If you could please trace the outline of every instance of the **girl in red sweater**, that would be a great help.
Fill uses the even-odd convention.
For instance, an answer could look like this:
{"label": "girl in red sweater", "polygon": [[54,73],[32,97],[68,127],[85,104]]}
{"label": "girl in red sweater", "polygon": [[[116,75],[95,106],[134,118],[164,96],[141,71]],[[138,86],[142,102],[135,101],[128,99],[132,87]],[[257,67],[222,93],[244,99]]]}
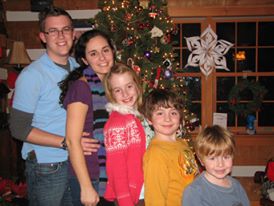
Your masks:
{"label": "girl in red sweater", "polygon": [[104,80],[105,93],[110,103],[106,105],[107,110],[110,114],[109,118],[104,128],[104,139],[106,150],[106,169],[108,180],[104,197],[110,201],[114,201],[120,206],[127,206],[142,205],[144,197],[141,194],[144,181],[142,167],[142,160],[145,150],[145,146],[146,142],[145,137],[145,133],[140,120],[141,115],[138,110],[142,100],[142,89],[137,74],[132,69],[125,65],[117,63],[105,77]]}

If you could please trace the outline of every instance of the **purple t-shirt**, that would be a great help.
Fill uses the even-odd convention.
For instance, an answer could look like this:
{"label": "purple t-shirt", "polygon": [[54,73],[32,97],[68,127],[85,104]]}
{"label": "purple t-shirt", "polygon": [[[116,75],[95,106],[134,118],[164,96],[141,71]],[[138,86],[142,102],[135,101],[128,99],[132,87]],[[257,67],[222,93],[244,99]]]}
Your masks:
{"label": "purple t-shirt", "polygon": [[[84,104],[88,105],[88,109],[85,121],[85,123],[83,131],[86,132],[90,133],[90,139],[92,136],[93,132],[93,115],[92,96],[88,83],[81,80],[77,80],[71,84],[67,93],[64,100],[64,108],[67,109],[67,106],[72,103],[78,102],[82,102]],[[90,177],[93,180],[98,180],[99,178],[99,164],[98,157],[97,153],[92,153],[92,155],[85,155],[86,162],[88,169]],[[75,175],[72,168],[72,166],[70,163],[71,172],[72,170],[71,175]]]}

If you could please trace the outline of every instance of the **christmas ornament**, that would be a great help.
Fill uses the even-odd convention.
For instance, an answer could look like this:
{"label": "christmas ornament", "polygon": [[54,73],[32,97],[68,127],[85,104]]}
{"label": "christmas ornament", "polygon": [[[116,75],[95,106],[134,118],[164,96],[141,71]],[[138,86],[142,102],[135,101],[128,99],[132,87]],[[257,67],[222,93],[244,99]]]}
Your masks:
{"label": "christmas ornament", "polygon": [[170,43],[170,35],[164,35],[160,40],[160,41],[162,44],[166,44]]}
{"label": "christmas ornament", "polygon": [[152,49],[154,53],[159,53],[160,52],[160,48],[156,46],[157,47],[155,47]]}
{"label": "christmas ornament", "polygon": [[227,67],[226,60],[224,56],[233,45],[233,44],[227,41],[223,40],[217,40],[217,36],[214,32],[209,25],[205,31],[204,31],[200,37],[196,36],[193,37],[185,38],[186,40],[188,49],[192,52],[189,56],[187,65],[184,67],[191,66],[196,67],[200,67],[202,73],[206,76],[210,75],[214,68],[219,69],[223,69],[227,71],[230,71]]}
{"label": "christmas ornament", "polygon": [[170,79],[172,76],[172,71],[170,69],[166,69],[164,72],[164,75],[166,79]]}
{"label": "christmas ornament", "polygon": [[118,61],[122,61],[122,50],[117,50],[115,55]]}
{"label": "christmas ornament", "polygon": [[160,67],[157,68],[156,77],[154,83],[153,88],[157,88],[158,86],[159,81],[161,73],[162,68]]}
{"label": "christmas ornament", "polygon": [[128,36],[128,38],[124,39],[122,42],[123,45],[125,46],[129,46],[133,44],[134,42],[133,37],[132,36]]}
{"label": "christmas ornament", "polygon": [[149,22],[145,23],[145,28],[149,28],[147,29],[151,28],[151,26]]}
{"label": "christmas ornament", "polygon": [[155,12],[150,12],[149,15],[150,17],[155,19],[157,15],[157,13]]}
{"label": "christmas ornament", "polygon": [[128,67],[129,65],[138,75],[140,73],[141,69],[139,66],[134,64],[134,60],[132,58],[128,58],[127,63]]}
{"label": "christmas ornament", "polygon": [[163,35],[163,31],[157,27],[155,25],[150,32],[151,34],[151,38],[160,37],[164,36]]}
{"label": "christmas ornament", "polygon": [[142,30],[145,28],[145,24],[143,23],[137,22],[138,28]]}
{"label": "christmas ornament", "polygon": [[139,4],[143,9],[147,9],[149,5],[149,1],[147,0],[139,0]]}
{"label": "christmas ornament", "polygon": [[124,18],[125,18],[126,21],[130,21],[132,17],[132,14],[128,13],[126,13]]}
{"label": "christmas ornament", "polygon": [[116,32],[117,29],[115,25],[111,25],[111,28],[110,28],[112,32]]}
{"label": "christmas ornament", "polygon": [[149,51],[145,51],[144,54],[145,57],[149,59],[151,56],[151,52]]}
{"label": "christmas ornament", "polygon": [[167,60],[164,60],[163,65],[167,68],[171,67],[172,64],[170,60],[169,59],[165,59]]}

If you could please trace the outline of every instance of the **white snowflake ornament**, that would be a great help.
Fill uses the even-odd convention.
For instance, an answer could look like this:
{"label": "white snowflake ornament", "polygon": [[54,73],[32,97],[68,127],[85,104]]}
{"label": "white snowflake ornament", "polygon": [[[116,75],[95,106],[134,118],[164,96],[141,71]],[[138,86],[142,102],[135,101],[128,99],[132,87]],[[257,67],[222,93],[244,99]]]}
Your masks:
{"label": "white snowflake ornament", "polygon": [[157,27],[155,25],[150,32],[151,34],[151,38],[160,37],[164,36],[163,35],[163,31]]}
{"label": "white snowflake ornament", "polygon": [[187,65],[184,67],[191,66],[195,67],[199,66],[201,70],[202,73],[206,76],[210,75],[214,68],[219,69],[223,69],[227,71],[230,71],[227,67],[226,60],[224,56],[233,45],[233,44],[227,41],[223,40],[217,40],[217,36],[214,32],[209,25],[205,31],[204,31],[200,37],[196,36],[193,37],[185,38],[186,40],[188,49],[192,52],[189,56]]}

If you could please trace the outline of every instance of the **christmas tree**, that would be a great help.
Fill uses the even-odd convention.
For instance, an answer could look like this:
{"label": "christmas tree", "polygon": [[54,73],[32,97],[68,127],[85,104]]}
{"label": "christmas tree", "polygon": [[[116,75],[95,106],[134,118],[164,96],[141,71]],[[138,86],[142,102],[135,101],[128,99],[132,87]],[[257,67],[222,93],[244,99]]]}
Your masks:
{"label": "christmas tree", "polygon": [[193,120],[197,120],[194,114],[189,112],[187,108],[189,101],[187,97],[187,88],[182,78],[177,78],[176,73],[179,68],[179,64],[175,62],[175,55],[173,51],[171,36],[177,32],[175,25],[167,12],[167,4],[165,0],[98,0],[98,6],[101,11],[94,18],[90,20],[94,27],[103,31],[111,37],[116,46],[116,57],[118,61],[125,63],[132,67],[141,77],[143,85],[143,89],[145,94],[151,90],[156,88],[169,89],[175,90],[176,93],[181,96],[186,106],[184,110],[185,123],[184,134],[188,134],[189,130],[194,129]]}

